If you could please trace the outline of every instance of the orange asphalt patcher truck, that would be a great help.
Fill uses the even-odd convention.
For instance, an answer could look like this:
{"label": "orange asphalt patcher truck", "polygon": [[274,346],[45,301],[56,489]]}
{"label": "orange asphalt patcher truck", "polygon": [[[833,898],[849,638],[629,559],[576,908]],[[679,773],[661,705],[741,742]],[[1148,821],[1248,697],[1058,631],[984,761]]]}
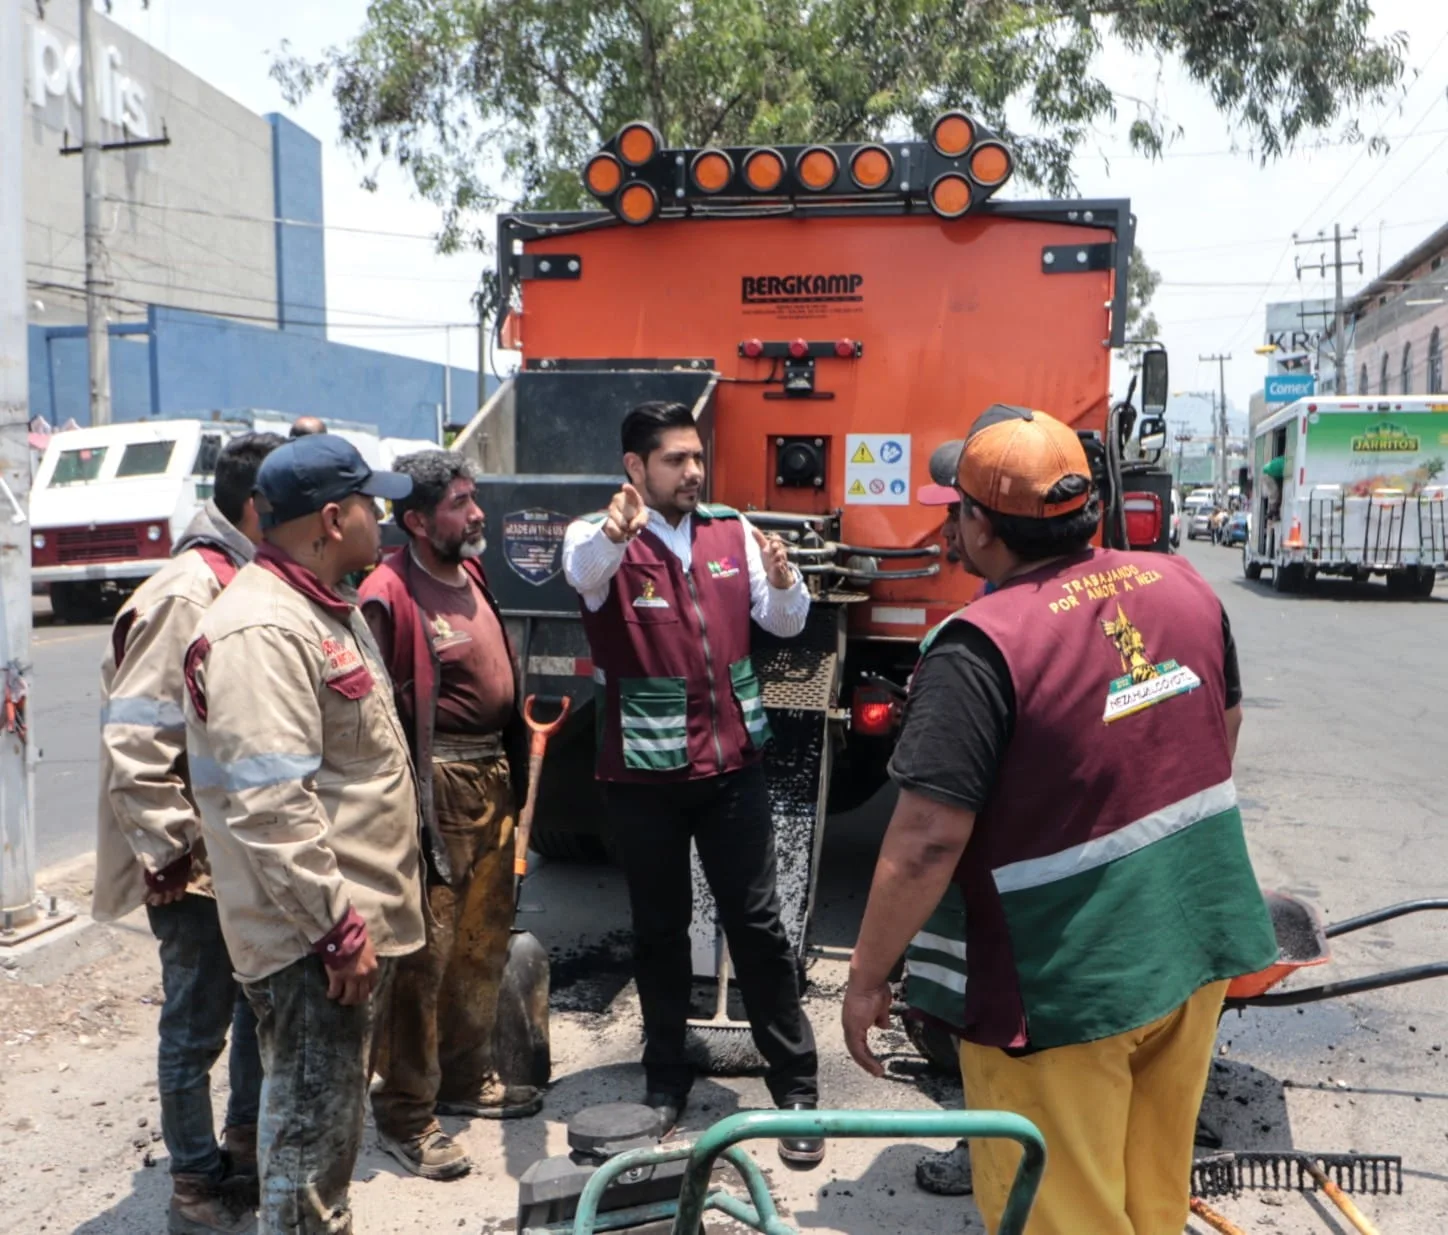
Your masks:
{"label": "orange asphalt patcher truck", "polygon": [[[803,955],[826,811],[861,803],[883,784],[903,689],[926,631],[977,594],[981,582],[943,559],[940,510],[914,504],[932,453],[996,401],[1048,410],[1083,433],[1106,504],[1108,542],[1167,549],[1170,477],[1147,464],[1122,463],[1136,410],[1108,399],[1111,349],[1123,346],[1133,222],[1128,201],[993,201],[1012,173],[1012,155],[1002,142],[962,112],[946,113],[926,140],[724,149],[666,149],[650,125],[629,124],[589,161],[584,176],[597,212],[504,215],[499,221],[500,345],[521,351],[522,363],[453,445],[480,463],[489,540],[484,563],[526,664],[529,691],[572,697],[573,715],[548,750],[533,841],[544,855],[582,856],[607,836],[592,777],[592,670],[576,597],[561,576],[561,541],[571,518],[604,508],[622,480],[618,427],[626,411],[645,399],[671,399],[692,406],[707,452],[706,500],[736,507],[763,529],[783,535],[815,595],[806,631],[778,642],[756,629],[754,655],[775,739],[767,758],[786,924]],[[1161,448],[1166,353],[1150,349],[1142,365],[1142,448]],[[717,972],[712,906],[696,867],[695,970]]]}

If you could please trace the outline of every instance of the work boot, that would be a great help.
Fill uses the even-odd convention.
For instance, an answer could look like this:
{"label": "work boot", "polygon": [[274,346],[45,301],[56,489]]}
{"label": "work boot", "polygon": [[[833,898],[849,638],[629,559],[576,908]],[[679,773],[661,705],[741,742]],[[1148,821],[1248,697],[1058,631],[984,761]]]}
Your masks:
{"label": "work boot", "polygon": [[484,1085],[481,1091],[475,1098],[458,1100],[438,1100],[435,1105],[435,1114],[499,1120],[526,1117],[537,1113],[542,1108],[543,1098],[541,1090],[527,1085],[508,1085],[494,1075]]}
{"label": "work boot", "polygon": [[[825,1155],[825,1141],[821,1136],[781,1137],[778,1142],[778,1153],[781,1160],[792,1168],[805,1170],[812,1169],[822,1161]],[[812,1111],[816,1109],[816,1102],[795,1102],[784,1105],[781,1109],[792,1111]]]}
{"label": "work boot", "polygon": [[461,1146],[446,1135],[435,1122],[430,1128],[415,1136],[394,1138],[379,1130],[378,1137],[380,1148],[392,1156],[410,1172],[428,1180],[449,1180],[468,1174],[472,1168],[471,1160]]}
{"label": "work boot", "polygon": [[916,1164],[915,1175],[918,1186],[927,1193],[943,1196],[959,1196],[972,1194],[973,1188],[973,1177],[967,1141],[961,1140],[949,1151],[927,1154]]}
{"label": "work boot", "polygon": [[228,1169],[221,1185],[223,1190],[247,1208],[256,1209],[259,1204],[259,1185],[257,1155],[257,1129],[255,1124],[225,1128],[222,1135],[222,1146]]}
{"label": "work boot", "polygon": [[173,1189],[168,1218],[168,1235],[244,1235],[255,1230],[255,1216],[250,1206],[245,1206],[226,1192],[224,1188],[203,1175],[179,1174],[172,1176]]}
{"label": "work boot", "polygon": [[688,1095],[651,1090],[646,1093],[642,1104],[654,1110],[658,1119],[657,1136],[662,1139],[672,1132],[687,1107]]}

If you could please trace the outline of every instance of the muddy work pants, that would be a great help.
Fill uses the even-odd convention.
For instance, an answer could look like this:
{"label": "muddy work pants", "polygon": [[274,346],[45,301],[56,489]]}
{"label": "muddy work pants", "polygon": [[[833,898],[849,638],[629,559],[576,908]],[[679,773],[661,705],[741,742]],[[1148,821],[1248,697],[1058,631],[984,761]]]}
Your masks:
{"label": "muddy work pants", "polygon": [[352,1235],[349,1184],[361,1144],[369,1066],[373,1010],[384,998],[394,961],[380,958],[376,984],[369,1004],[348,1007],[327,996],[328,976],[321,959],[310,955],[259,981],[246,984],[245,991],[257,1018],[257,1030],[264,1075],[258,1131],[258,1157],[261,1197],[259,1235]]}
{"label": "muddy work pants", "polygon": [[378,1030],[376,1066],[380,1080],[373,1094],[373,1112],[378,1131],[396,1140],[414,1137],[434,1125],[437,1102],[485,1103],[496,1080],[494,1052],[498,996],[514,915],[514,829],[513,798],[506,760],[500,756],[466,761],[433,761],[434,804],[453,873],[451,884],[431,877],[426,891],[430,910],[425,948],[400,960]]}

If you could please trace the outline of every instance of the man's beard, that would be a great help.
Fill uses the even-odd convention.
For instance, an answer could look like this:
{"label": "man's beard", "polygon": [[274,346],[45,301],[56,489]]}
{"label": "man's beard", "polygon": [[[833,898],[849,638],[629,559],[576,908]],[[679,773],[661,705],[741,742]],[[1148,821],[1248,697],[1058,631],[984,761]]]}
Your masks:
{"label": "man's beard", "polygon": [[468,560],[479,559],[483,554],[486,547],[485,536],[481,533],[475,538],[464,538],[454,541],[449,541],[435,535],[429,537],[429,543],[440,561],[456,565]]}

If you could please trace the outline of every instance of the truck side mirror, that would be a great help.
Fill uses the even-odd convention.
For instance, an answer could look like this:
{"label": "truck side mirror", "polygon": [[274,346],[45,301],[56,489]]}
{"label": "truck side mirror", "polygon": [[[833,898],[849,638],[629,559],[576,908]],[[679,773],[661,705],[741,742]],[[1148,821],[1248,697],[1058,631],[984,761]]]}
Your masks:
{"label": "truck side mirror", "polygon": [[1153,348],[1143,353],[1141,375],[1142,409],[1144,417],[1163,417],[1166,409],[1169,391],[1169,366],[1167,352],[1161,348]]}
{"label": "truck side mirror", "polygon": [[1166,422],[1160,415],[1147,413],[1142,419],[1139,430],[1139,445],[1143,455],[1157,453],[1164,449],[1166,442]]}

